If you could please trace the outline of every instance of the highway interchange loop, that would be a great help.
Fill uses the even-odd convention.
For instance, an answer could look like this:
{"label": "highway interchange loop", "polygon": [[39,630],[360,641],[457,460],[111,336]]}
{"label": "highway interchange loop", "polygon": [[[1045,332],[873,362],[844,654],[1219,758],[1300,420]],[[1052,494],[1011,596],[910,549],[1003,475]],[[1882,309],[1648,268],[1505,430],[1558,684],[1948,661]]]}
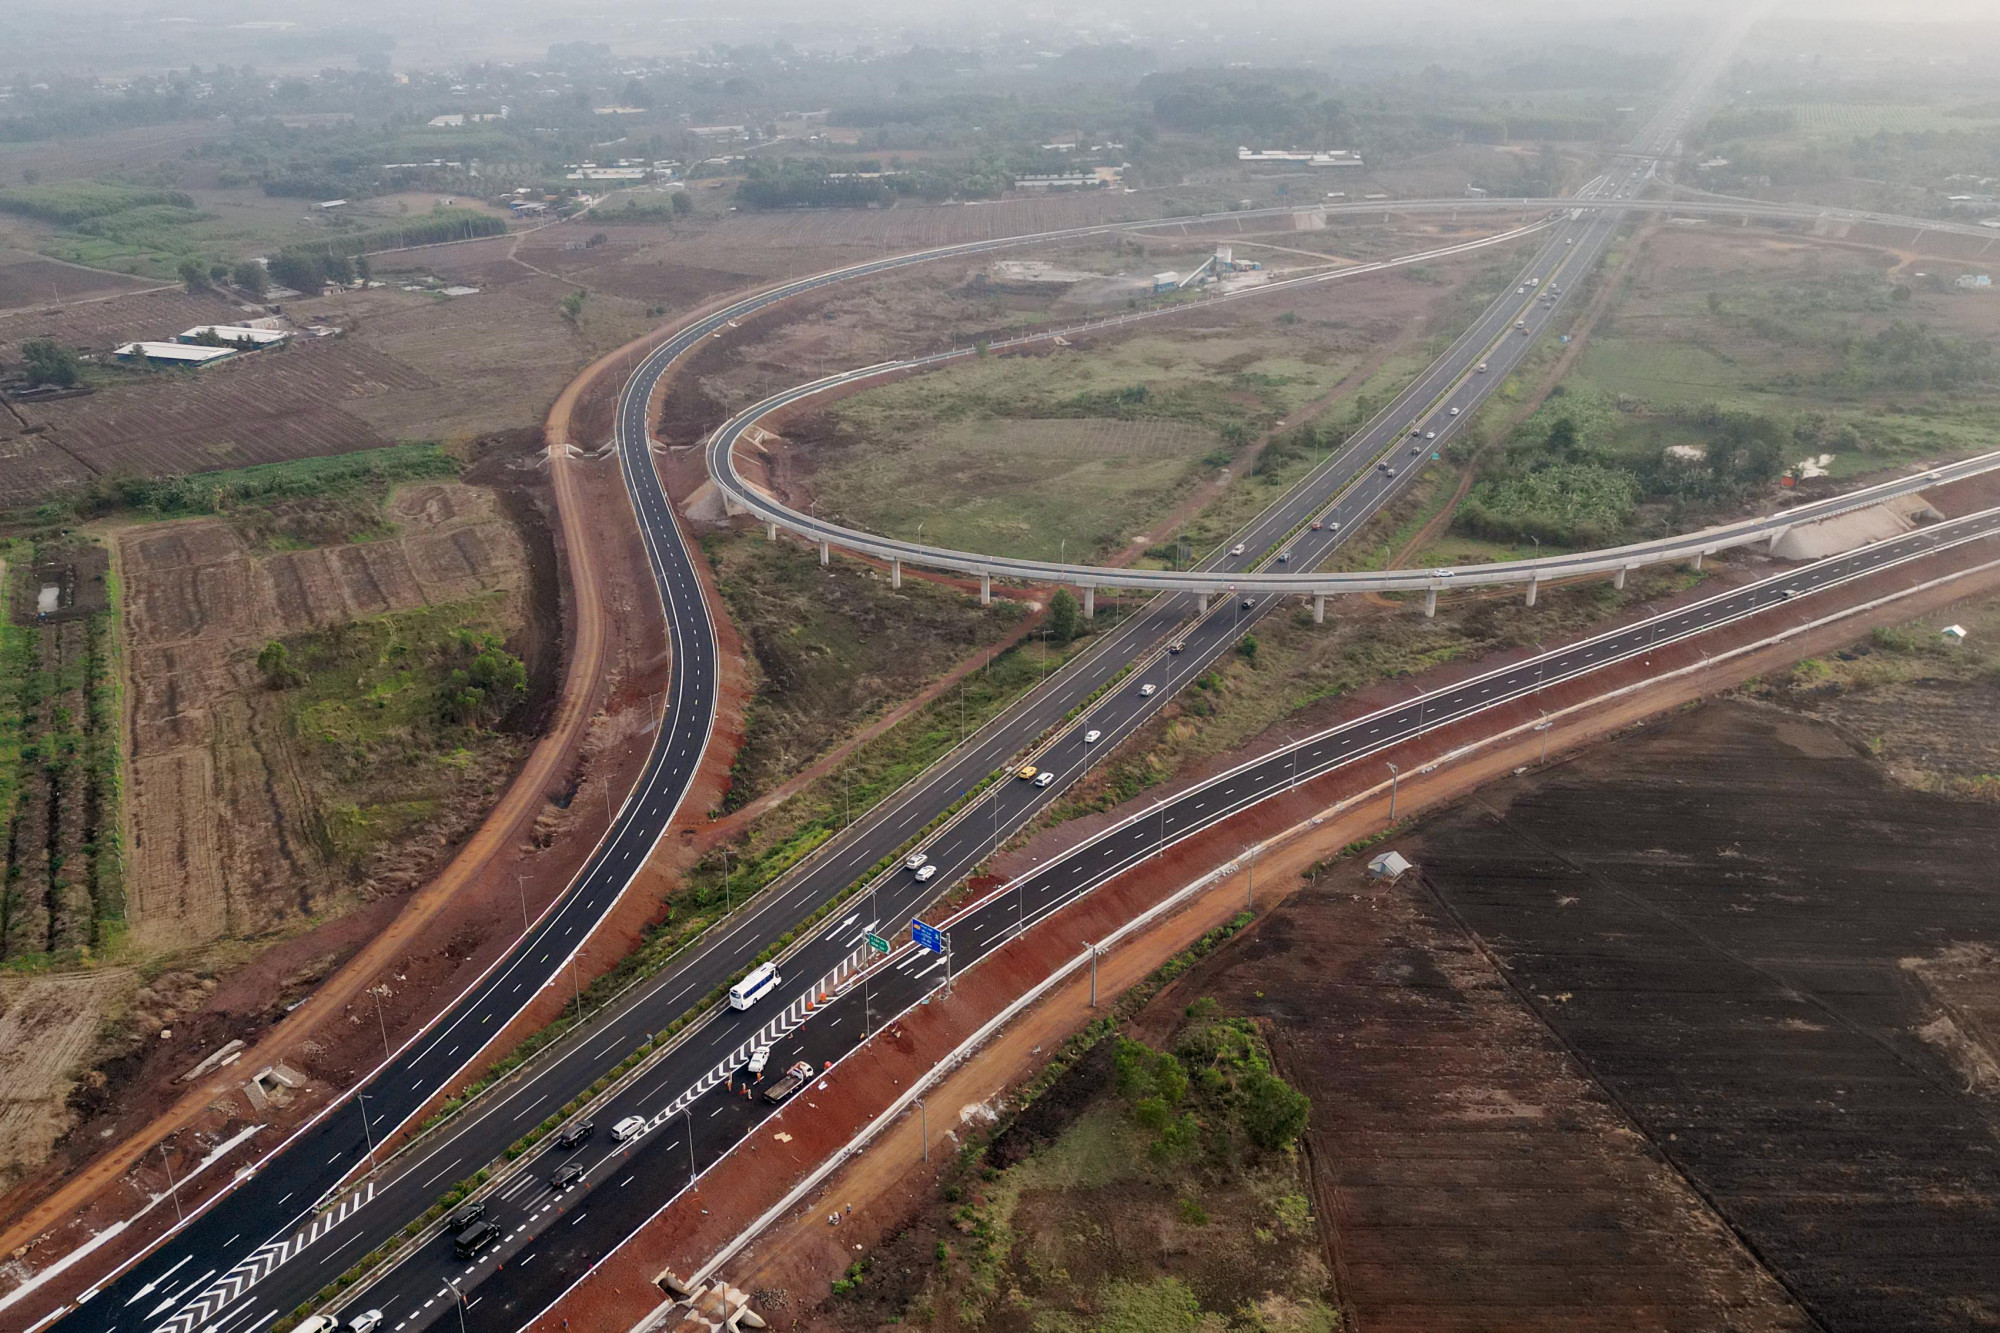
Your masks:
{"label": "highway interchange loop", "polygon": [[[806,935],[785,959],[786,989],[771,1005],[789,1010],[804,990],[848,964],[862,919],[889,926],[919,907],[1073,780],[1089,758],[1074,726],[1042,741],[1073,709],[1129,670],[1160,687],[1150,698],[1118,683],[1088,713],[1104,754],[1280,598],[1263,592],[1199,613],[1189,592],[1161,595],[1104,636],[1103,641],[757,899],[669,969],[633,992],[491,1099],[384,1170],[358,1197],[343,1190],[377,1137],[392,1131],[453,1079],[534,992],[556,980],[666,829],[707,746],[715,709],[715,636],[682,534],[651,461],[645,409],[656,379],[697,345],[743,317],[818,288],[937,259],[1142,228],[1217,221],[1213,218],[1113,224],[958,245],[853,266],[760,292],[687,327],[650,355],[622,392],[616,432],[620,458],[673,637],[674,683],[644,776],[578,879],[493,969],[346,1098],[294,1134],[166,1243],[95,1291],[63,1327],[252,1333],[296,1306],[368,1249],[391,1237],[445,1185],[497,1157],[519,1132],[565,1101],[816,907],[845,888],[1028,747],[1061,776],[1051,789],[1001,781],[956,814],[926,844],[947,874],[926,888],[892,875],[870,887],[870,911]],[[440,1273],[487,1284],[463,1309],[479,1327],[514,1328],[654,1209],[686,1153],[710,1160],[745,1130],[734,1098],[697,1116],[684,1096],[773,1021],[774,1008],[744,1016],[725,1010],[658,1055],[616,1095],[648,1109],[655,1131],[617,1153],[585,1148],[593,1173],[568,1208],[523,1171],[508,1175],[491,1202],[509,1239],[465,1273],[441,1258],[398,1264],[367,1292],[372,1305],[403,1301],[391,1326],[420,1328],[451,1309],[437,1303]],[[1467,356],[1532,344],[1511,330],[1513,306],[1491,309],[1370,428],[1239,536],[1247,550],[1238,569],[1213,560],[1212,573],[1239,576],[1275,555],[1274,543],[1292,534],[1299,560],[1322,560],[1339,534],[1300,528],[1307,515],[1324,514],[1349,532],[1387,499],[1399,479],[1354,465],[1386,453],[1385,430],[1400,439],[1408,409],[1459,404]],[[1587,272],[1617,223],[1559,201],[1530,273]],[[1079,870],[1066,882],[1016,890],[1015,927],[1097,879]],[[537,1253],[546,1281],[527,1260],[494,1274],[561,1217],[562,1241]],[[833,1014],[797,1029],[799,1042],[851,1041]],[[300,1246],[319,1206],[339,1200],[343,1215]],[[970,937],[1002,928],[954,922],[958,949],[980,949]],[[1844,559],[1890,560],[1901,546],[1887,542]],[[932,979],[899,956],[894,967],[913,987]],[[1218,794],[1214,819],[1253,789]],[[1161,647],[1170,633],[1190,646],[1171,658]]]}

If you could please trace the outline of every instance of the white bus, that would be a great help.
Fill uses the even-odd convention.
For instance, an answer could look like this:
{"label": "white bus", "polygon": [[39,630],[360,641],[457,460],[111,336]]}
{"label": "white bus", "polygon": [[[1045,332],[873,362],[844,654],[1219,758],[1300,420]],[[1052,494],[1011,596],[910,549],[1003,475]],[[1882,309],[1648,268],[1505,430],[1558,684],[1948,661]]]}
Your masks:
{"label": "white bus", "polygon": [[774,965],[767,963],[756,968],[730,989],[729,1004],[734,1009],[747,1010],[781,983],[781,978]]}

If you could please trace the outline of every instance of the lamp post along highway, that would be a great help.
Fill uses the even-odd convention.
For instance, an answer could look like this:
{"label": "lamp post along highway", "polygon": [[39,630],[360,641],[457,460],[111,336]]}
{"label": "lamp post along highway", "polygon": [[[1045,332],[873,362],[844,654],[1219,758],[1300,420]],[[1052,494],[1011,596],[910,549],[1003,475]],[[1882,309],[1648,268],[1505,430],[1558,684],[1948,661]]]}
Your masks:
{"label": "lamp post along highway", "polygon": [[1400,774],[1398,766],[1392,762],[1387,762],[1386,766],[1392,774],[1392,781],[1391,798],[1388,817],[1392,823],[1395,818],[1397,795]]}

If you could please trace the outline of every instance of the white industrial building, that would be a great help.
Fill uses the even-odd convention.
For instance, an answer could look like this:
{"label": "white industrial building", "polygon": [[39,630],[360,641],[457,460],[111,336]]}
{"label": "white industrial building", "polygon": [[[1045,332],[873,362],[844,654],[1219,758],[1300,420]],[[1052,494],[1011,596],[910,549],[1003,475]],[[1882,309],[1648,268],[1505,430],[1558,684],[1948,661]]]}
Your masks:
{"label": "white industrial building", "polygon": [[219,347],[192,345],[176,342],[134,341],[115,348],[113,353],[119,360],[130,361],[141,360],[192,366],[197,366],[236,355],[239,349],[233,347]]}
{"label": "white industrial building", "polygon": [[221,325],[207,325],[190,328],[178,335],[177,342],[185,345],[205,343],[211,338],[242,348],[261,348],[283,344],[291,340],[293,335],[288,331],[247,326]]}

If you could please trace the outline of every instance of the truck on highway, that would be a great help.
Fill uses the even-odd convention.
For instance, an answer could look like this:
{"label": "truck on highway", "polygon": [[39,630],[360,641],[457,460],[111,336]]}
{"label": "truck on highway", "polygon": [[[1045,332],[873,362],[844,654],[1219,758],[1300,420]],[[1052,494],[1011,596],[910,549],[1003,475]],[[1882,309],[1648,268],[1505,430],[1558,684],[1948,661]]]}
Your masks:
{"label": "truck on highway", "polygon": [[798,1061],[787,1070],[786,1074],[768,1087],[763,1094],[765,1100],[774,1104],[783,1102],[814,1078],[814,1068],[810,1062]]}

